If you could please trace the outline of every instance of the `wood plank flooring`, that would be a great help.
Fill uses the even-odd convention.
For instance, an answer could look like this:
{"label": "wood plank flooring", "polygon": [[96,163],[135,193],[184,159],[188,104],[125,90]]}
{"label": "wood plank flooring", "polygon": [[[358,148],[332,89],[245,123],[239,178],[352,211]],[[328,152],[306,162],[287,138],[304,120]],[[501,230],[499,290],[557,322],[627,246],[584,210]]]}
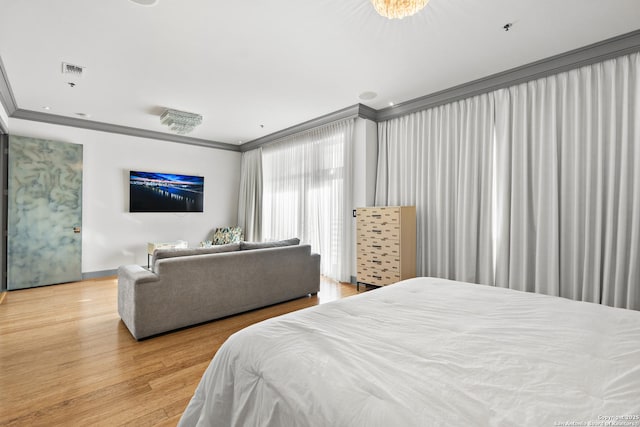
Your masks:
{"label": "wood plank flooring", "polygon": [[117,314],[117,281],[115,277],[9,292],[0,306],[0,426],[125,426],[175,426],[214,354],[227,337],[245,327],[265,319],[307,307],[356,294],[356,285],[338,283],[327,279],[322,280],[320,294],[216,321],[138,342],[133,339]]}

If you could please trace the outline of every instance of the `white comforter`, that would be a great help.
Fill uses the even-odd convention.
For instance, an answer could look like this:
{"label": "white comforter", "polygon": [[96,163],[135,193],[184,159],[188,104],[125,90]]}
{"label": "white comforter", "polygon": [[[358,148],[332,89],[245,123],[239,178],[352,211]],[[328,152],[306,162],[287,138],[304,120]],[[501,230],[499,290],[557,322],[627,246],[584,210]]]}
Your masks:
{"label": "white comforter", "polygon": [[180,421],[180,426],[523,426],[602,425],[616,417],[620,425],[640,427],[640,312],[631,311],[547,296],[431,278],[419,278],[262,322],[234,334],[217,352]]}

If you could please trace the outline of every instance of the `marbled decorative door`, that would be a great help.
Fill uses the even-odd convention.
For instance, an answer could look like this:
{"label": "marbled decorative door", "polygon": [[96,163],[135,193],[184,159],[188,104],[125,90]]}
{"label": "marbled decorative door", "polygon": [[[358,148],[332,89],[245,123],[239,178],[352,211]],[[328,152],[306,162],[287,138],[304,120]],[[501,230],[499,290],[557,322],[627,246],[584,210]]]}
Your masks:
{"label": "marbled decorative door", "polygon": [[7,265],[7,287],[10,290],[81,280],[82,165],[83,154],[82,145],[9,135],[8,175],[8,210]]}

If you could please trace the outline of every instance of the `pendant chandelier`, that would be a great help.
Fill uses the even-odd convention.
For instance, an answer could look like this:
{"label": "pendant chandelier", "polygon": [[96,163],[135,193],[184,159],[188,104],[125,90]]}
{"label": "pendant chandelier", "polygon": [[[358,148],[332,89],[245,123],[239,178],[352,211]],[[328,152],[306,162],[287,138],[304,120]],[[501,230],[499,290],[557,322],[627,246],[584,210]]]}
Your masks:
{"label": "pendant chandelier", "polygon": [[401,19],[405,17],[414,15],[425,7],[429,0],[371,0],[372,3],[377,13],[384,17],[391,19]]}

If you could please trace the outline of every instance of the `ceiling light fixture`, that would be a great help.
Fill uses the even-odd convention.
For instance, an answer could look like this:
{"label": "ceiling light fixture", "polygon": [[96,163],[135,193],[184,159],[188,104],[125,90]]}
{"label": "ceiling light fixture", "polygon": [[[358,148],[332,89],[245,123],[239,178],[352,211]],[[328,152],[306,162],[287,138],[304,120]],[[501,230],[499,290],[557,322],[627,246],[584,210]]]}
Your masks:
{"label": "ceiling light fixture", "polygon": [[384,17],[391,19],[401,19],[405,17],[414,15],[425,7],[429,0],[371,0],[372,3],[377,13]]}
{"label": "ceiling light fixture", "polygon": [[181,111],[171,109],[167,109],[160,115],[160,120],[162,124],[168,126],[170,130],[182,135],[189,133],[197,126],[202,123],[202,116],[198,114]]}

